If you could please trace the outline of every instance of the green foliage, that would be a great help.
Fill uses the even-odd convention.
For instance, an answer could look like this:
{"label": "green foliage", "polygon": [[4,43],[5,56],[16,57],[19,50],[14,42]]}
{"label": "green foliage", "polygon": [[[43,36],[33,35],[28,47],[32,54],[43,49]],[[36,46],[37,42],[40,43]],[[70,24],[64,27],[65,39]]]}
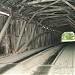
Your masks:
{"label": "green foliage", "polygon": [[75,34],[72,32],[66,32],[62,34],[62,40],[75,40]]}

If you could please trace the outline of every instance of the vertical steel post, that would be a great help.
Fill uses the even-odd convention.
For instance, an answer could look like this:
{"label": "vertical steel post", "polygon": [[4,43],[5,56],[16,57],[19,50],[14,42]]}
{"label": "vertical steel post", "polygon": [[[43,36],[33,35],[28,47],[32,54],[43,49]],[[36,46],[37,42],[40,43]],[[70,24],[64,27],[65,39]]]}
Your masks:
{"label": "vertical steel post", "polygon": [[4,35],[9,25],[9,23],[11,19],[12,16],[9,16],[5,24],[0,33],[0,42],[1,42]]}
{"label": "vertical steel post", "polygon": [[24,31],[26,25],[26,21],[25,20],[23,27],[22,25],[22,29],[19,36],[18,40],[16,45],[15,52],[18,50],[21,39]]}
{"label": "vertical steel post", "polygon": [[33,38],[33,37],[35,30],[35,26],[36,28],[35,24],[31,34],[30,39],[29,38],[28,42],[25,43],[22,47],[17,53],[23,52],[23,51],[27,49],[29,44]]}

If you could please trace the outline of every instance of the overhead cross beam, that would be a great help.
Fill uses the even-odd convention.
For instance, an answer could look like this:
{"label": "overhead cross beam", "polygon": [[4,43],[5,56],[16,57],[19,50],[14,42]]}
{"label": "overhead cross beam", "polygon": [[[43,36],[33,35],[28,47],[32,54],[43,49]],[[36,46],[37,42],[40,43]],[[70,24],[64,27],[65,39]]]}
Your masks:
{"label": "overhead cross beam", "polygon": [[[33,5],[46,2],[55,2],[55,0],[43,1],[44,0],[38,1],[39,0],[35,1],[31,1],[26,3],[28,5]],[[21,4],[21,5],[25,5],[25,2]]]}
{"label": "overhead cross beam", "polygon": [[66,16],[70,14],[64,13],[59,14],[54,12],[52,13],[43,13],[36,15],[39,16],[43,16],[41,15],[45,16],[43,15],[47,16],[51,16],[49,15],[54,16],[60,15],[58,16],[66,15]]}
{"label": "overhead cross beam", "polygon": [[36,11],[29,21],[28,24],[29,24],[34,17],[40,12],[46,8],[59,2],[61,0],[58,0],[54,2],[40,9]]}
{"label": "overhead cross beam", "polygon": [[[49,16],[42,18],[40,19],[42,19],[41,22],[42,22],[47,19],[50,18],[52,18],[61,17],[61,15],[57,15],[53,16]],[[68,15],[62,15],[63,18],[64,17],[66,17]]]}
{"label": "overhead cross beam", "polygon": [[[41,13],[53,12],[65,10],[62,8],[57,8],[55,9],[51,9],[43,10],[39,12],[38,13],[38,14]],[[35,12],[30,12],[32,13],[28,13],[31,14],[35,14]]]}

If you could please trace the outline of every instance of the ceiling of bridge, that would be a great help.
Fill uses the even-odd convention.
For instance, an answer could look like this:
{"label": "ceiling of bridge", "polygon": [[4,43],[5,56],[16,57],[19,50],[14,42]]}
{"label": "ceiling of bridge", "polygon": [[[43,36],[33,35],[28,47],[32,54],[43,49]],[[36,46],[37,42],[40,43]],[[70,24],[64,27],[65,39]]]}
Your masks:
{"label": "ceiling of bridge", "polygon": [[55,29],[62,32],[67,31],[75,31],[75,20],[74,22],[75,18],[75,13],[74,15],[75,11],[75,0],[0,0],[0,6],[1,10],[0,8],[1,11],[5,11],[6,13],[13,14],[13,17],[17,19],[21,19],[22,17],[22,19],[28,17],[26,18],[30,19],[30,21],[34,20],[34,21],[39,23],[38,25],[39,27],[43,27],[49,29]]}

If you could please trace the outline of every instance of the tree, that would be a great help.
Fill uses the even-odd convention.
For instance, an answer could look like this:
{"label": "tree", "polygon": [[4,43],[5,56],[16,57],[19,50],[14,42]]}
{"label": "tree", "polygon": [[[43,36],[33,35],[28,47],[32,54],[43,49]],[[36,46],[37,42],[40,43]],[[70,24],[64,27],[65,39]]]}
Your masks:
{"label": "tree", "polygon": [[72,32],[64,32],[62,35],[62,40],[75,40],[75,34]]}

